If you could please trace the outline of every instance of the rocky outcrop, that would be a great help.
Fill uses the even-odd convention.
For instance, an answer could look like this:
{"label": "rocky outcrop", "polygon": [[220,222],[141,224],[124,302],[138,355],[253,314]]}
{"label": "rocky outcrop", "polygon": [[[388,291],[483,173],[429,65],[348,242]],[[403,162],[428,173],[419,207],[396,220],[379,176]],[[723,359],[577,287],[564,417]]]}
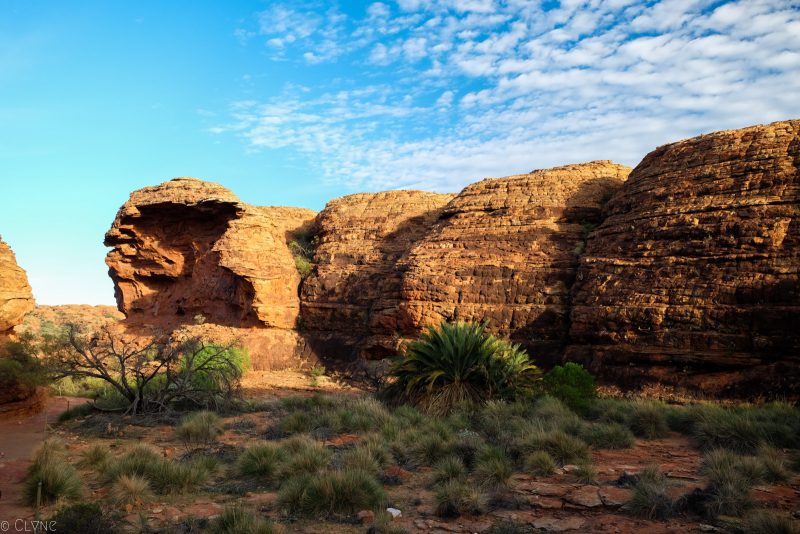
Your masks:
{"label": "rocky outcrop", "polygon": [[105,245],[113,248],[106,259],[115,287],[118,306],[130,323],[152,323],[165,326],[206,321],[222,325],[241,327],[263,326],[282,328],[294,328],[299,310],[298,287],[300,278],[287,242],[291,233],[301,231],[315,215],[311,210],[277,207],[254,207],[240,201],[233,193],[219,185],[188,178],[178,178],[155,187],[148,187],[134,192],[120,210],[105,238]]}
{"label": "rocky outcrop", "polygon": [[25,271],[19,267],[14,254],[8,245],[0,239],[0,342],[5,337],[11,334],[13,327],[22,322],[25,315],[34,308],[34,301]]}
{"label": "rocky outcrop", "polygon": [[593,371],[629,384],[635,379],[660,381],[714,393],[740,394],[781,392],[797,395],[800,382],[800,180],[800,121],[789,121],[711,134],[660,147],[649,154],[633,171],[622,189],[606,206],[606,220],[590,237],[573,289],[570,336],[572,341],[565,358],[587,363]]}
{"label": "rocky outcrop", "polygon": [[437,324],[444,320],[488,321],[490,330],[524,344],[538,359],[554,359],[563,349],[569,326],[569,294],[587,232],[600,222],[601,206],[622,184],[631,169],[606,161],[588,163],[534,171],[528,174],[480,181],[467,187],[445,207],[431,231],[412,248],[405,261],[401,295],[401,332],[411,335],[426,324]]}
{"label": "rocky outcrop", "polygon": [[426,235],[446,204],[454,196],[416,191],[392,191],[351,195],[331,201],[315,220],[313,231],[316,239],[314,256],[315,270],[303,283],[301,292],[303,328],[318,353],[329,356],[379,358],[390,355],[397,347],[399,340],[398,308],[401,298],[401,285],[405,269],[403,259],[411,247]]}
{"label": "rocky outcrop", "polygon": [[250,349],[254,369],[267,369],[293,362],[302,345],[294,329],[299,313],[298,289],[300,277],[288,244],[294,233],[303,233],[314,217],[314,211],[298,208],[250,206],[222,186],[190,178],[178,178],[160,185],[135,191],[121,208],[105,239],[106,246],[113,247],[106,259],[115,287],[116,299],[129,327],[168,330],[181,326],[208,323],[207,329],[228,339],[241,339]]}

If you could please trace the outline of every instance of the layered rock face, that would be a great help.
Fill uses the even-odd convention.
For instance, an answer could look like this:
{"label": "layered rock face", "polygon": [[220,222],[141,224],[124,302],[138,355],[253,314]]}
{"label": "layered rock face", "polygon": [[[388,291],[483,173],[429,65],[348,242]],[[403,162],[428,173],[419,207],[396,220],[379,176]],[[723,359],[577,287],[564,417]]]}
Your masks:
{"label": "layered rock face", "polygon": [[294,363],[300,341],[294,330],[299,312],[298,288],[300,277],[287,243],[294,232],[303,232],[313,219],[314,211],[299,208],[257,207],[241,202],[233,193],[219,185],[190,178],[178,178],[160,185],[135,191],[121,208],[105,239],[106,246],[113,247],[106,259],[114,283],[118,307],[127,316],[126,325],[165,329],[205,322],[218,338],[239,338],[258,353],[251,354],[254,369],[265,369]]}
{"label": "layered rock face", "polygon": [[132,323],[153,323],[166,326],[193,322],[198,315],[215,324],[240,327],[257,326],[293,328],[299,311],[297,288],[300,278],[287,244],[287,236],[308,224],[314,215],[313,211],[297,208],[264,208],[247,205],[222,186],[190,178],[178,178],[155,187],[148,187],[134,192],[120,210],[105,238],[105,245],[113,248],[106,260],[115,284],[118,307]]}
{"label": "layered rock face", "polygon": [[[17,265],[15,256],[9,246],[0,239],[0,358],[5,357],[5,345],[12,337],[14,327],[22,322],[26,314],[34,309],[34,301],[25,271]],[[10,376],[0,376],[0,418],[17,409],[12,407],[27,401],[34,395],[35,389]],[[31,407],[27,402],[26,409]],[[11,405],[7,403],[16,403]]]}
{"label": "layered rock face", "polygon": [[480,181],[467,187],[443,209],[436,226],[408,253],[401,292],[401,331],[410,335],[426,324],[438,324],[444,320],[489,321],[490,330],[524,345],[540,360],[554,359],[563,348],[569,326],[569,294],[587,231],[600,222],[601,206],[621,185],[631,169],[605,160],[588,163],[534,171],[529,174]]}
{"label": "layered rock face", "polygon": [[303,326],[315,349],[319,354],[343,357],[356,356],[378,358],[390,355],[399,342],[398,306],[402,297],[400,289],[405,269],[403,260],[411,247],[426,235],[446,204],[454,196],[416,191],[392,191],[388,192],[351,195],[331,201],[317,217],[314,226],[316,245],[314,256],[316,269],[303,283],[301,291]]}
{"label": "layered rock face", "polygon": [[21,323],[25,315],[34,308],[34,301],[25,271],[18,266],[15,255],[7,244],[0,239],[0,342],[6,336],[10,335],[13,327]]}
{"label": "layered rock face", "polygon": [[715,133],[660,147],[652,152],[634,169],[624,187],[607,205],[607,218],[589,239],[573,291],[570,335],[572,341],[565,358],[587,363],[593,371],[621,380],[646,379],[699,388],[708,393],[739,394],[781,392],[797,395],[800,382],[800,172],[800,121],[785,122]]}

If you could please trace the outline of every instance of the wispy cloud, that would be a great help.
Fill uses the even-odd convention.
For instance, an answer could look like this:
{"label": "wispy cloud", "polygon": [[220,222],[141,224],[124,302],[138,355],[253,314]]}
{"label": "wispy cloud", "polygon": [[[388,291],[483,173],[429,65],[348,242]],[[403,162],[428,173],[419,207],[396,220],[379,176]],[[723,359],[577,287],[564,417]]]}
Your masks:
{"label": "wispy cloud", "polygon": [[722,3],[703,0],[665,0],[648,5],[626,0],[565,1],[550,9],[551,2],[472,0],[402,0],[396,3],[375,2],[356,18],[318,9],[298,11],[275,5],[258,16],[258,30],[276,59],[312,63],[335,61],[355,82],[345,90],[335,89],[333,82],[301,89],[291,85],[277,98],[233,104],[230,124],[215,127],[215,133],[236,132],[253,148],[293,150],[314,164],[324,178],[356,188],[376,189],[410,187],[451,191],[484,176],[498,176],[558,164],[600,158],[635,164],[656,145],[702,132],[800,116],[800,5],[752,0]]}

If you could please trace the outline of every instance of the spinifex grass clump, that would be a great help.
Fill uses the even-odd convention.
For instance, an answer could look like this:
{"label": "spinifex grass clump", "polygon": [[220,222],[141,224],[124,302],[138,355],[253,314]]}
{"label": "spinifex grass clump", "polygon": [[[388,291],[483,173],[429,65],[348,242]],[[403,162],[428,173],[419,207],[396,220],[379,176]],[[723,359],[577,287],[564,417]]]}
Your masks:
{"label": "spinifex grass clump", "polygon": [[137,476],[147,480],[151,487],[159,494],[180,494],[187,493],[206,481],[210,473],[206,465],[201,462],[179,462],[170,460],[163,457],[152,447],[145,445],[138,445],[133,447],[117,459],[109,461],[105,470],[105,476],[108,482],[113,483],[123,476]]}
{"label": "spinifex grass clump", "polygon": [[287,455],[284,450],[272,443],[265,442],[248,447],[240,456],[237,464],[239,472],[245,476],[258,478],[268,483],[274,482]]}
{"label": "spinifex grass clump", "polygon": [[486,333],[484,325],[473,323],[445,323],[435,327],[428,327],[420,337],[406,346],[404,353],[395,363],[389,374],[391,382],[382,392],[383,398],[395,402],[407,402],[417,406],[429,414],[440,415],[448,413],[457,405],[469,402],[482,403],[491,399],[508,399],[522,397],[530,393],[541,375],[539,370],[520,347]]}
{"label": "spinifex grass clump", "polygon": [[359,469],[343,469],[312,474],[300,474],[289,479],[282,485],[278,495],[278,507],[293,515],[316,518],[321,518],[333,515],[351,515],[360,510],[376,510],[382,507],[387,499],[380,482],[371,474]]}
{"label": "spinifex grass clump", "polygon": [[277,532],[274,526],[269,522],[259,517],[253,513],[240,507],[227,507],[222,514],[212,521],[209,530],[210,534],[272,534]]}
{"label": "spinifex grass clump", "polygon": [[186,447],[198,447],[207,446],[214,442],[224,431],[222,420],[216,413],[204,410],[189,414],[183,418],[176,429],[176,436],[183,442]]}
{"label": "spinifex grass clump", "polygon": [[32,465],[28,468],[23,491],[25,503],[31,506],[50,503],[62,498],[73,500],[78,499],[82,494],[82,486],[80,477],[74,467],[69,464],[64,454],[63,447],[60,443],[50,440],[44,443],[34,456]]}
{"label": "spinifex grass clump", "polygon": [[633,515],[649,519],[667,519],[673,514],[675,506],[667,491],[667,480],[664,474],[660,472],[657,466],[648,466],[639,475],[634,487],[634,494],[625,506]]}

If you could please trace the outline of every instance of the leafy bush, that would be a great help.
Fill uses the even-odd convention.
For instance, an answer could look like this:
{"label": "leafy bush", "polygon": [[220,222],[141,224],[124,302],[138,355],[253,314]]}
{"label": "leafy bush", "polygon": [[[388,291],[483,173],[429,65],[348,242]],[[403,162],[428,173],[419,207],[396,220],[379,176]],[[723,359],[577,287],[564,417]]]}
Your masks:
{"label": "leafy bush", "polygon": [[181,420],[175,431],[176,437],[182,441],[185,446],[207,446],[214,442],[224,431],[221,418],[215,413],[203,410],[189,414]]}
{"label": "leafy bush", "polygon": [[39,450],[35,453],[32,465],[28,468],[23,489],[24,501],[30,506],[36,506],[40,496],[41,498],[40,504],[47,504],[62,498],[73,500],[80,498],[82,494],[82,483],[79,475],[73,466],[68,463],[63,453],[63,448],[61,444],[53,441],[46,441]]}
{"label": "leafy bush", "polygon": [[626,503],[625,508],[630,511],[633,515],[649,519],[667,519],[673,514],[675,506],[667,490],[667,479],[659,470],[657,466],[647,466],[639,475],[634,487],[634,492],[630,500]]}
{"label": "leafy bush", "polygon": [[303,474],[291,478],[283,484],[278,494],[278,506],[294,515],[318,518],[325,517],[335,514],[352,514],[363,509],[376,510],[384,505],[387,497],[381,485],[373,475],[361,470],[354,469],[326,472],[315,475]]}
{"label": "leafy bush", "polygon": [[63,508],[50,517],[49,521],[55,523],[58,532],[91,534],[113,532],[118,531],[118,524],[114,517],[108,514],[104,513],[98,505],[94,503],[76,503]]}
{"label": "leafy bush", "polygon": [[428,327],[420,337],[406,346],[402,358],[396,360],[389,374],[391,381],[380,394],[386,399],[395,402],[408,402],[431,414],[443,415],[451,411],[455,406],[467,402],[482,403],[489,399],[502,398],[506,399],[523,396],[531,392],[540,375],[538,368],[532,364],[527,354],[520,347],[486,333],[484,325],[472,323],[444,323],[437,327]]}
{"label": "leafy bush", "polygon": [[586,413],[597,395],[596,385],[593,376],[580,365],[572,362],[568,362],[561,366],[556,366],[543,376],[543,388],[549,394],[563,401],[572,409],[580,413]]}
{"label": "leafy bush", "polygon": [[32,346],[24,341],[7,342],[4,347],[0,348],[0,391],[13,391],[19,389],[31,391],[38,386],[47,384],[48,376],[39,359],[34,356],[34,350]]}
{"label": "leafy bush", "polygon": [[278,532],[271,523],[260,518],[254,514],[240,507],[226,507],[222,514],[215,519],[211,524],[209,530],[210,534],[273,534]]}
{"label": "leafy bush", "polygon": [[457,517],[463,514],[480,514],[485,511],[486,501],[485,497],[477,488],[465,482],[458,480],[451,480],[440,485],[435,489],[436,509],[436,514],[442,517]]}

